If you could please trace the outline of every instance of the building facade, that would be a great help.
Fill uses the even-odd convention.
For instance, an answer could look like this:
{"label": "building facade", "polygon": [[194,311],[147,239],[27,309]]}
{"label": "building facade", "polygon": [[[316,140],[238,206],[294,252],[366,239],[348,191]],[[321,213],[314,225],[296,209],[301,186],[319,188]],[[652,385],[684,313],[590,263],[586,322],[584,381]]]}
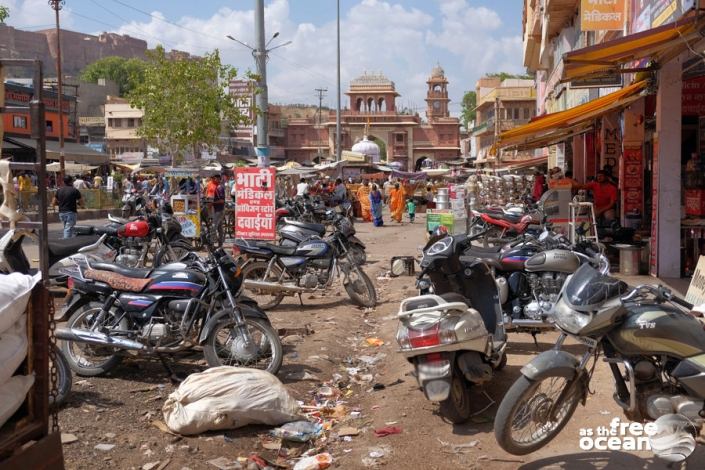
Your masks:
{"label": "building facade", "polygon": [[106,151],[110,156],[111,161],[122,161],[128,164],[139,163],[146,154],[147,150],[146,140],[137,135],[137,129],[142,126],[143,110],[132,108],[124,99],[109,97],[105,107],[105,143]]}
{"label": "building facade", "polygon": [[[441,67],[437,65],[433,69],[427,82],[428,88],[426,98],[427,108],[425,122],[417,113],[398,109],[397,100],[401,96],[396,92],[394,82],[383,75],[381,70],[378,74],[364,72],[362,76],[351,80],[349,91],[345,93],[349,98],[349,103],[341,113],[341,132],[342,150],[350,150],[353,145],[364,138],[366,126],[369,122],[368,139],[380,141],[386,149],[387,163],[395,163],[405,170],[414,170],[425,158],[437,163],[456,159],[460,154],[460,120],[449,115],[448,82]],[[336,110],[330,110],[327,116],[323,116],[320,126],[317,118],[288,118],[286,130],[286,159],[301,162],[322,159],[335,159],[337,138],[336,131]]]}

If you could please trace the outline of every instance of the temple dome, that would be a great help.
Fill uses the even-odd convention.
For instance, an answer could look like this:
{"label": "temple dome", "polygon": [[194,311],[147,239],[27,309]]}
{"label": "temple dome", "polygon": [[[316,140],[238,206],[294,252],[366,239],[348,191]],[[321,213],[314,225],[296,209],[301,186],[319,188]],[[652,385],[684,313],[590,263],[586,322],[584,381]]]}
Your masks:
{"label": "temple dome", "polygon": [[371,156],[374,163],[380,163],[380,148],[375,142],[368,140],[368,136],[364,136],[363,140],[360,141],[353,145],[351,149],[353,152],[357,152],[367,156]]}
{"label": "temple dome", "polygon": [[438,60],[436,66],[432,69],[431,73],[431,77],[443,77],[444,75],[444,70],[440,67],[439,62]]}

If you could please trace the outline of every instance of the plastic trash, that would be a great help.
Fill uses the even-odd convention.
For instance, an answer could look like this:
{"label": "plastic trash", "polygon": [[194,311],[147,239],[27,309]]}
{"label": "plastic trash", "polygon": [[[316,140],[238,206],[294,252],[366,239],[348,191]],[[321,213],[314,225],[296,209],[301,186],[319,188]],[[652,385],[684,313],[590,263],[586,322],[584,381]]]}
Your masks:
{"label": "plastic trash", "polygon": [[366,343],[367,343],[373,346],[382,346],[384,343],[381,339],[372,337],[366,339]]}
{"label": "plastic trash", "polygon": [[270,433],[272,436],[297,442],[306,442],[313,438],[320,436],[322,434],[323,428],[320,424],[313,423],[306,421],[295,421],[297,422],[288,423],[278,428],[271,430]]}
{"label": "plastic trash", "polygon": [[323,453],[314,456],[305,458],[301,460],[295,465],[293,470],[315,470],[328,468],[331,464],[333,460],[332,456],[328,453]]}

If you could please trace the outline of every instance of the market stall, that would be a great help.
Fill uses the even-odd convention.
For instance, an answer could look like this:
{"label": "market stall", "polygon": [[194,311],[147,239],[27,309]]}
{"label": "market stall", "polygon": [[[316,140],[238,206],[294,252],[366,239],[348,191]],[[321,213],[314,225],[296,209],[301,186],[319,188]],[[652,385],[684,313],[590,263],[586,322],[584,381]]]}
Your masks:
{"label": "market stall", "polygon": [[[201,175],[201,169],[179,168],[168,168],[163,170],[165,178],[169,181],[169,185],[172,189],[171,193],[170,202],[174,212],[174,216],[181,225],[182,229],[182,235],[188,238],[198,240],[200,236],[202,218],[201,213],[201,196],[200,191],[195,191],[195,194],[189,194],[193,188],[191,181],[192,178],[199,178]],[[178,194],[179,182],[184,179],[186,180],[186,194]]]}

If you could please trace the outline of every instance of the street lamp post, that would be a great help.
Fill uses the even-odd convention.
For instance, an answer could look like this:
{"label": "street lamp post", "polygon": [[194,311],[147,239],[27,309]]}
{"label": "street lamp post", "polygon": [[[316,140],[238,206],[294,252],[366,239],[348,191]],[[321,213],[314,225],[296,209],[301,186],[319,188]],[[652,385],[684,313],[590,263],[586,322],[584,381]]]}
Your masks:
{"label": "street lamp post", "polygon": [[268,129],[268,96],[266,76],[266,62],[268,52],[291,43],[290,41],[270,49],[265,49],[271,41],[279,35],[279,31],[275,33],[269,42],[265,43],[264,10],[264,0],[255,0],[255,32],[256,46],[254,49],[246,43],[240,41],[229,35],[226,37],[250,49],[255,60],[258,76],[259,74],[258,87],[260,92],[255,95],[255,103],[257,107],[261,112],[257,117],[257,145],[258,167],[268,167],[270,163],[270,152],[267,135]]}
{"label": "street lamp post", "polygon": [[61,184],[63,184],[63,179],[65,175],[65,160],[64,143],[63,120],[63,87],[62,78],[61,55],[60,30],[59,12],[65,3],[65,0],[49,0],[49,3],[56,13],[56,35],[57,57],[57,73],[58,77],[57,81],[58,101],[58,117],[59,121],[58,126],[59,134],[60,174]]}

